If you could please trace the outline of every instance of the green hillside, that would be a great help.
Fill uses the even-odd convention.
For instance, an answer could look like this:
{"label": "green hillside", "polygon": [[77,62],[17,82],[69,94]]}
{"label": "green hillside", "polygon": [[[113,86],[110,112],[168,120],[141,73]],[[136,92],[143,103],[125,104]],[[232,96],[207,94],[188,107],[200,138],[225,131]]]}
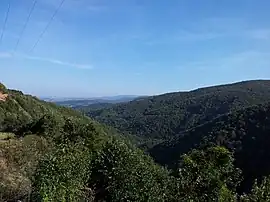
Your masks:
{"label": "green hillside", "polygon": [[[0,127],[0,201],[16,201],[20,200],[26,202],[32,201],[37,202],[61,201],[74,202],[81,201],[86,202],[101,202],[106,201],[110,202],[129,201],[148,202],[213,201],[268,201],[270,194],[270,179],[265,171],[265,178],[258,183],[254,181],[252,191],[246,194],[239,192],[239,185],[247,180],[246,170],[243,170],[244,176],[236,165],[244,167],[241,163],[253,163],[242,156],[240,151],[238,156],[224,147],[216,145],[212,145],[197,149],[192,145],[182,157],[180,168],[172,171],[154,163],[153,159],[142,151],[131,144],[128,140],[111,128],[92,120],[73,110],[41,101],[29,95],[25,95],[18,91],[8,90],[1,85],[0,93],[9,95],[0,101],[1,116]],[[258,147],[254,148],[252,159],[261,152],[258,142]],[[179,150],[179,155],[183,154]],[[260,124],[264,124],[263,120]]]}
{"label": "green hillside", "polygon": [[[152,160],[130,144],[113,130],[94,121],[71,109],[56,106],[55,104],[47,103],[29,95],[25,95],[18,91],[4,89],[3,84],[1,91],[8,94],[6,101],[0,101],[0,201],[12,200],[39,201],[92,201],[92,199],[96,201],[126,201],[125,199],[141,201],[148,197],[152,201],[164,201],[171,195],[161,196],[168,191],[165,189],[169,176],[166,170],[154,164]],[[141,185],[140,179],[144,179],[145,186]]]}
{"label": "green hillside", "polygon": [[249,81],[226,85],[204,88],[188,92],[181,92],[171,93],[139,99],[127,103],[119,104],[109,107],[101,109],[90,109],[86,114],[98,121],[109,125],[118,129],[122,132],[130,133],[135,136],[151,139],[167,139],[179,134],[188,129],[207,122],[219,116],[229,112],[256,104],[262,103],[270,99],[270,81],[264,80],[258,80],[254,81]]}
{"label": "green hillside", "polygon": [[86,120],[90,120],[85,117],[82,117],[81,114],[70,109],[56,106],[55,104],[49,103],[42,101],[35,97],[28,95],[24,95],[22,92],[13,90],[8,90],[8,99],[4,102],[0,102],[0,130],[17,130],[19,126],[24,124],[29,123],[40,118],[46,114],[49,114],[57,118],[71,117],[76,118],[80,118]]}
{"label": "green hillside", "polygon": [[235,157],[235,165],[243,171],[244,181],[242,186],[249,187],[255,178],[260,178],[263,176],[270,174],[270,165],[268,161],[270,154],[270,103],[266,103],[244,109],[221,116],[215,119],[210,122],[187,131],[173,138],[172,140],[163,142],[150,149],[149,152],[154,159],[159,163],[167,166],[177,168],[181,155],[190,151],[195,148],[203,147],[210,144],[224,146],[233,152]]}

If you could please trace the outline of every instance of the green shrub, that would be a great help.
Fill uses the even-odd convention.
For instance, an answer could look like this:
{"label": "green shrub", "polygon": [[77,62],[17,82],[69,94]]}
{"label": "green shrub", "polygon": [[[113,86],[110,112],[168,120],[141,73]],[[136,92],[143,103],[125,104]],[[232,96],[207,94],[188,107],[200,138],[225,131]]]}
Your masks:
{"label": "green shrub", "polygon": [[73,146],[61,145],[63,146],[58,145],[56,149],[49,153],[41,162],[35,175],[34,180],[35,192],[40,195],[43,201],[78,201],[83,196],[85,185],[90,175],[91,169],[91,153],[86,150],[78,145]]}
{"label": "green shrub", "polygon": [[155,164],[150,158],[137,149],[133,148],[122,142],[117,140],[113,140],[107,142],[103,150],[99,154],[94,161],[92,173],[89,183],[96,191],[96,195],[97,199],[109,201],[168,201],[171,196],[169,193],[169,185],[170,187],[168,172]]}
{"label": "green shrub", "polygon": [[178,175],[179,175],[179,193],[180,197],[186,200],[205,201],[214,201],[220,198],[231,197],[233,196],[232,192],[235,192],[237,187],[240,182],[240,170],[235,168],[233,164],[233,158],[231,153],[226,149],[222,147],[216,146],[200,150],[192,150],[189,154],[183,155]]}

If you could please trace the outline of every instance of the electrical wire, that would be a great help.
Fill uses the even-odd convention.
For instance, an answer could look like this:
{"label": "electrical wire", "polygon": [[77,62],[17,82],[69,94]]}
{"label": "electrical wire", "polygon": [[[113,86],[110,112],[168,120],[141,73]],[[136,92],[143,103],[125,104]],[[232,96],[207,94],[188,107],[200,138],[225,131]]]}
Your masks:
{"label": "electrical wire", "polygon": [[40,41],[47,30],[55,17],[64,3],[65,1],[66,0],[62,0],[57,8],[51,17],[46,26],[42,32],[39,36],[37,40],[34,45],[30,51],[32,52],[36,47]]}
{"label": "electrical wire", "polygon": [[8,10],[7,10],[5,18],[4,23],[2,30],[1,36],[0,39],[0,45],[2,42],[3,38],[6,27],[6,26],[9,16],[11,4],[11,2],[10,4],[11,0],[9,0],[8,6]]}
{"label": "electrical wire", "polygon": [[17,49],[21,39],[26,28],[28,24],[32,14],[35,8],[37,1],[38,0],[34,0],[31,8],[25,23],[22,29],[19,37],[16,44],[15,49],[15,53]]}

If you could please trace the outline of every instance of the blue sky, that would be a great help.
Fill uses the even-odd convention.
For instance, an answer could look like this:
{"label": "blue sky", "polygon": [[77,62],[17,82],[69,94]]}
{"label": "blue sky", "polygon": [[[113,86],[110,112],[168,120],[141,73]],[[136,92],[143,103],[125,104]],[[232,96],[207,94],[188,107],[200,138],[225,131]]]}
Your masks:
{"label": "blue sky", "polygon": [[9,1],[11,1],[9,17],[0,47],[0,63],[1,81],[10,88],[15,88],[38,96],[81,97],[127,94],[158,94],[173,91],[189,90],[199,87],[251,79],[268,79],[270,75],[270,0],[264,0],[172,0],[168,1],[160,0],[66,0],[52,23],[39,42],[34,50],[31,49],[61,1],[62,0],[38,0],[35,9],[15,52],[15,47],[32,4],[33,0],[1,0],[0,9],[0,26],[2,31],[3,24]]}

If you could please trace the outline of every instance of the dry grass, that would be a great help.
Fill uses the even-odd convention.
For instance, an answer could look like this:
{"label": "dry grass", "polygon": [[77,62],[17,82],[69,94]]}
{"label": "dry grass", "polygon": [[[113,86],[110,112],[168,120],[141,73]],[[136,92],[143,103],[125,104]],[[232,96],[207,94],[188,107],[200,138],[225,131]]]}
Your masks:
{"label": "dry grass", "polygon": [[34,172],[39,159],[43,155],[46,150],[46,144],[45,140],[41,138],[34,135],[26,137],[22,139],[11,139],[4,141],[2,140],[0,143],[0,201],[3,201],[19,199],[23,197],[28,195],[31,191],[31,177]]}

